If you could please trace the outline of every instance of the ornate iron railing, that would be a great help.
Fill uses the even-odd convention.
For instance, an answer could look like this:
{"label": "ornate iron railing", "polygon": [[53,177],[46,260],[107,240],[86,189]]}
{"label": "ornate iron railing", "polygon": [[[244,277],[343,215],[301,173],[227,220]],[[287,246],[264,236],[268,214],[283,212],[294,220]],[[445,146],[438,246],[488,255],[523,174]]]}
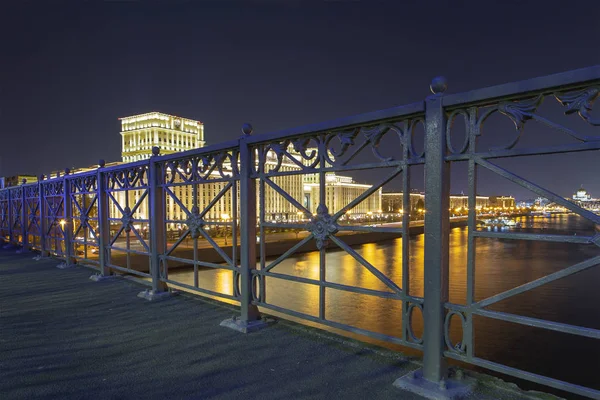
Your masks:
{"label": "ornate iron railing", "polygon": [[[158,293],[172,286],[239,303],[242,312],[238,324],[250,324],[260,319],[260,309],[424,351],[423,376],[430,383],[447,379],[446,359],[454,359],[583,396],[600,399],[600,391],[483,359],[475,353],[474,317],[498,320],[599,340],[600,330],[491,310],[491,305],[600,264],[598,255],[504,292],[480,299],[475,297],[475,246],[479,238],[575,243],[600,247],[600,233],[583,236],[482,231],[477,229],[476,201],[478,173],[482,168],[555,203],[598,225],[600,216],[497,164],[496,159],[600,150],[599,119],[592,117],[592,106],[600,92],[600,66],[555,75],[453,95],[445,95],[446,80],[437,77],[431,84],[432,95],[422,102],[295,129],[253,136],[251,126],[245,125],[240,140],[161,157],[156,147],[150,159],[106,168],[102,161],[97,171],[47,179],[34,184],[0,190],[0,237],[65,259],[67,264],[77,261],[94,265],[103,276],[116,272],[139,275],[152,281],[152,291]],[[450,167],[462,161],[468,168],[468,226],[465,304],[449,302],[449,227]],[[335,318],[328,299],[346,293],[398,304],[399,314],[395,332],[382,332]],[[423,292],[412,291],[409,241],[411,173],[417,167],[425,170],[425,191]],[[392,181],[400,184],[403,201],[399,222],[385,226],[372,226],[365,214],[361,223],[351,223],[350,215]],[[394,272],[384,266],[385,260],[367,259],[351,244],[352,234],[402,235],[401,262]],[[370,287],[329,280],[328,247],[346,252],[356,267],[375,277]],[[353,171],[372,171],[373,183],[355,196],[340,198],[328,183],[338,174]],[[514,123],[517,132],[501,146],[485,147],[480,143],[494,114]],[[566,143],[520,147],[526,124],[532,122],[564,135]],[[315,251],[314,270],[307,276],[280,269],[283,262],[298,251]],[[570,119],[578,117],[588,125],[575,127],[537,112],[542,102],[556,102]],[[296,310],[284,301],[300,284],[315,300],[313,305]],[[297,240],[287,240],[286,247],[269,240],[273,231],[295,231]],[[199,272],[208,270],[230,283],[217,288],[203,281]],[[454,140],[456,120],[463,120],[466,131],[462,140]],[[193,270],[191,279],[184,278],[175,268],[184,265]],[[417,333],[413,321],[417,313],[423,316],[422,334]],[[285,287],[284,295],[272,296],[269,288]],[[416,132],[424,129],[421,149]],[[311,196],[297,182],[310,186]]]}

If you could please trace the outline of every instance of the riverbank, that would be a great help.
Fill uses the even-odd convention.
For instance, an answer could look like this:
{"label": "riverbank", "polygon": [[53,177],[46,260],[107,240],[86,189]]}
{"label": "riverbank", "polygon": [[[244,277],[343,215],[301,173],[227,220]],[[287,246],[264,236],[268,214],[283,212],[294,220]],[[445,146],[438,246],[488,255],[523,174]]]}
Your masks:
{"label": "riverbank", "polygon": [[[269,258],[278,257],[289,250],[310,233],[301,231],[296,237],[295,233],[267,235],[264,248],[265,256]],[[350,246],[358,246],[363,244],[383,242],[396,239],[403,236],[401,232],[356,232],[340,231],[335,235]],[[204,246],[197,250],[197,260],[212,263],[225,263],[224,258],[212,247]],[[149,272],[148,256],[135,254],[130,254],[131,269],[142,272]],[[188,245],[181,244],[169,255],[173,257],[193,260],[194,250]],[[409,236],[424,234],[424,221],[417,221],[409,226]],[[295,251],[296,254],[317,251],[316,240],[310,240]],[[126,266],[126,256],[122,254],[112,254],[112,264],[120,266]],[[228,257],[232,258],[233,247],[230,240],[227,246],[223,241],[217,242],[219,246]],[[450,221],[450,228],[467,226],[467,217],[463,218],[455,218]],[[174,260],[168,260],[168,269],[190,267],[190,265]],[[261,253],[260,244],[256,243],[256,248],[257,262]],[[236,245],[236,253],[240,254],[240,246]],[[400,228],[402,224],[386,224],[386,226],[395,225]],[[335,249],[335,245],[331,243],[329,249]]]}

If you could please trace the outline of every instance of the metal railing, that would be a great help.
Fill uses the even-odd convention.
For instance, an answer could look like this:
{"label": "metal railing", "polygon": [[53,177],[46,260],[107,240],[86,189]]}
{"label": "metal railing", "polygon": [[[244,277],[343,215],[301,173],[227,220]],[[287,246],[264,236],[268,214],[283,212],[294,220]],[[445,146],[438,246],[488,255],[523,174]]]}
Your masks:
{"label": "metal railing", "polygon": [[[474,317],[485,317],[600,340],[599,330],[486,309],[490,305],[600,264],[599,255],[528,283],[484,299],[475,299],[475,245],[477,237],[577,243],[600,247],[600,234],[589,236],[485,232],[476,229],[477,170],[484,168],[599,225],[599,216],[494,163],[494,159],[600,150],[600,138],[552,121],[536,112],[543,100],[556,100],[568,117],[577,114],[592,130],[600,125],[600,120],[592,118],[592,105],[600,90],[600,66],[453,95],[445,95],[445,79],[437,78],[431,84],[432,95],[423,102],[270,134],[252,135],[252,127],[245,125],[240,140],[161,157],[156,147],[150,159],[106,168],[102,161],[97,171],[62,176],[0,190],[0,234],[5,240],[66,259],[66,263],[82,262],[94,265],[103,276],[116,272],[135,274],[151,280],[154,291],[159,292],[173,286],[239,303],[241,310],[240,322],[247,323],[262,318],[258,308],[424,351],[423,377],[435,383],[447,378],[446,359],[453,359],[591,398],[600,398],[600,391],[514,368],[478,357],[475,352]],[[468,231],[466,304],[449,303],[449,205],[451,164],[468,163]],[[328,318],[328,295],[333,292],[345,292],[400,302],[399,335],[382,333]],[[425,175],[425,210],[424,297],[411,294],[409,242],[411,167],[423,166]],[[401,182],[403,201],[402,223],[392,226],[360,226],[342,223],[352,210],[394,179]],[[347,242],[348,234],[363,233],[402,234],[401,279],[391,278]],[[345,252],[376,278],[379,290],[327,280],[327,249],[335,246]],[[373,170],[376,182],[346,204],[336,207],[326,179],[333,173]],[[297,311],[270,298],[266,283],[288,282],[315,287],[316,313]],[[515,124],[518,134],[504,146],[489,149],[478,145],[486,121],[496,113]],[[518,147],[526,122],[533,121],[558,132],[574,142],[552,146]],[[310,249],[318,251],[318,276],[309,277],[279,272],[277,266],[296,253]],[[269,231],[288,229],[304,232],[301,238],[274,256],[269,252]],[[310,176],[317,187],[316,209],[288,185],[299,176]],[[225,291],[203,286],[200,272],[208,269],[223,274],[230,282]],[[272,200],[289,205],[297,217],[278,221],[267,216]],[[452,139],[454,121],[462,117],[466,128],[465,140],[457,146]],[[170,268],[184,264],[193,270],[193,281],[181,280]],[[454,319],[463,327],[460,342],[452,342],[450,326]],[[415,313],[423,314],[423,336],[416,335],[412,322]],[[418,149],[415,131],[424,128],[424,149]],[[397,144],[392,148],[379,145],[392,135]]]}

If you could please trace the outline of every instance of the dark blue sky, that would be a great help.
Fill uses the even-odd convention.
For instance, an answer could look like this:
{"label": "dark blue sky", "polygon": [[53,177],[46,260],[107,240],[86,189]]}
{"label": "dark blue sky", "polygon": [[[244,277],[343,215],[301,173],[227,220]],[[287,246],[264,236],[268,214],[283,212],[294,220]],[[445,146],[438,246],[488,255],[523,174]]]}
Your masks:
{"label": "dark blue sky", "polygon": [[[436,75],[446,75],[451,93],[593,65],[600,64],[599,0],[571,2],[555,1],[287,1],[107,2],[2,2],[0,9],[1,60],[0,69],[0,176],[21,173],[39,174],[69,166],[88,166],[103,158],[110,162],[121,158],[118,117],[155,110],[204,121],[208,144],[238,137],[242,123],[251,121],[257,134],[418,101],[427,97],[429,81]],[[581,184],[600,198],[599,153],[568,157],[568,170],[549,171],[557,162],[531,167],[532,179],[546,179],[550,188],[566,195]],[[512,186],[482,188],[483,193],[512,191]],[[467,190],[463,178],[457,177],[452,190]],[[527,197],[517,189],[511,194]]]}

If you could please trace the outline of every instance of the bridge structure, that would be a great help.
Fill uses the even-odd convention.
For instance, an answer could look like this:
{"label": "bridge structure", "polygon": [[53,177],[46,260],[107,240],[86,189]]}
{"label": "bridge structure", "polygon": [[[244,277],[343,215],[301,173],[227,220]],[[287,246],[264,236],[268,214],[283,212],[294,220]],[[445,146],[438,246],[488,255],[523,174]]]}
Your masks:
{"label": "bridge structure", "polygon": [[[494,311],[489,306],[541,286],[599,265],[600,255],[482,300],[475,297],[476,238],[490,238],[574,243],[600,247],[600,233],[582,236],[485,231],[476,230],[476,195],[478,191],[478,171],[486,170],[600,225],[600,216],[499,165],[502,159],[600,150],[599,119],[592,117],[592,106],[600,92],[600,66],[596,66],[457,94],[446,94],[447,83],[443,77],[434,78],[430,87],[432,94],[423,101],[323,123],[254,136],[252,126],[244,125],[240,139],[164,156],[154,147],[152,158],[108,167],[101,160],[96,170],[73,174],[67,169],[64,174],[0,191],[0,235],[5,241],[63,260],[64,267],[81,262],[96,268],[98,281],[120,272],[146,277],[153,287],[142,296],[152,301],[168,296],[171,285],[239,304],[241,315],[223,324],[246,333],[267,326],[262,313],[272,312],[422,351],[423,370],[398,379],[396,385],[435,397],[461,387],[448,376],[448,360],[455,360],[578,395],[600,399],[600,391],[480,358],[475,350],[474,318],[487,318],[564,333],[573,336],[600,339],[600,330]],[[409,210],[411,173],[418,166],[425,172],[425,207],[424,296],[417,296],[410,289],[409,214],[404,211],[401,227],[344,225],[339,221],[364,199],[394,180],[401,182],[405,210]],[[449,227],[450,167],[460,163],[468,165],[468,232],[466,302],[458,305],[449,301]],[[402,313],[398,315],[399,335],[388,335],[329,318],[327,304],[332,290],[400,302]],[[402,233],[401,281],[396,281],[342,240],[344,231]],[[340,209],[333,209],[324,186],[326,173],[372,170],[379,181]],[[334,246],[346,252],[381,283],[381,291],[327,281],[327,251]],[[316,288],[316,314],[305,313],[271,302],[266,284],[284,281]],[[282,180],[297,174],[317,174],[320,178],[319,204],[316,214],[307,209],[301,200],[282,189]],[[277,266],[310,241],[318,250],[318,279],[280,273]],[[268,221],[264,216],[265,191],[272,190],[296,208],[303,217],[297,222]],[[266,237],[272,229],[293,229],[309,231],[298,243],[274,259],[266,257]],[[520,144],[531,121],[564,137],[563,144],[524,147]],[[506,144],[491,148],[480,145],[487,123],[501,117],[513,123],[517,132],[498,137]],[[230,290],[221,292],[200,287],[198,270],[205,268],[230,271]],[[223,183],[206,208],[186,207],[179,188],[187,187],[195,205],[204,185],[218,182]],[[194,268],[194,284],[183,283],[169,273],[169,264],[186,263]],[[197,256],[197,241],[206,240],[222,258],[221,262],[206,262]],[[232,214],[220,222],[204,218],[211,208],[223,201],[231,202]],[[232,250],[226,253],[212,237],[223,224],[231,231]],[[165,202],[169,197],[183,210],[186,217],[175,221],[166,219]],[[539,111],[542,102],[556,102],[566,115],[543,116]],[[166,227],[174,222],[184,227],[176,241],[167,241]],[[418,336],[412,326],[415,314],[423,315],[423,334]],[[176,250],[185,241],[191,241],[195,250],[182,257]],[[460,119],[466,129],[461,137],[454,128]],[[147,203],[148,217],[140,217],[140,204]],[[298,165],[296,170],[280,169],[283,162]],[[266,157],[274,154],[279,163],[266,165]],[[450,326],[459,326],[459,338],[452,336]],[[118,208],[120,216],[109,216],[110,206]],[[148,266],[146,273],[132,264],[142,262]]]}

